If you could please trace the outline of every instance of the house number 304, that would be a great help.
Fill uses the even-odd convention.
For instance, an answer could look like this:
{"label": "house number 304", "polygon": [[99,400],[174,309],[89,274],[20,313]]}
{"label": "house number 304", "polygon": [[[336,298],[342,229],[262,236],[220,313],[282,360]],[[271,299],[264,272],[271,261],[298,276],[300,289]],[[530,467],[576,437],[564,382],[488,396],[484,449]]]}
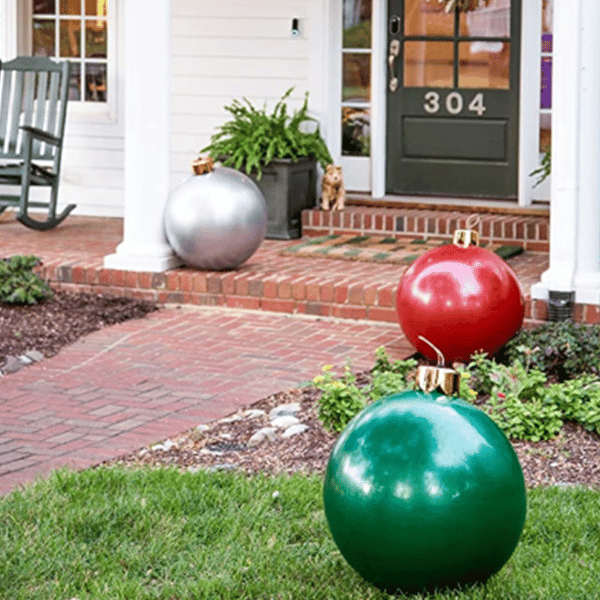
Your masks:
{"label": "house number 304", "polygon": [[[464,106],[464,99],[461,93],[454,91],[447,94],[444,102],[446,110],[449,114],[454,115],[460,114],[463,110]],[[440,110],[441,104],[441,98],[439,93],[434,91],[430,91],[425,94],[423,107],[426,112],[430,114],[435,114]],[[484,103],[484,97],[483,93],[477,93],[468,105],[468,110],[481,117],[486,110]]]}

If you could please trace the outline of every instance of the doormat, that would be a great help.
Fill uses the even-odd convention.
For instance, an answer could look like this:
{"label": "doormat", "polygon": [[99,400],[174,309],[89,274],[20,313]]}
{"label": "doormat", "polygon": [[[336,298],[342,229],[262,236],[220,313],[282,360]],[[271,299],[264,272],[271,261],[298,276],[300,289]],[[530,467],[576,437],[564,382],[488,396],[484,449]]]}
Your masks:
{"label": "doormat", "polygon": [[[409,264],[413,262],[421,255],[431,249],[452,243],[452,240],[428,239],[418,238],[406,240],[399,240],[391,237],[373,236],[332,235],[313,238],[308,238],[301,243],[288,247],[281,251],[281,255],[322,258],[397,264]],[[522,253],[524,249],[519,246],[495,244],[482,244],[480,245],[494,252],[505,260]]]}

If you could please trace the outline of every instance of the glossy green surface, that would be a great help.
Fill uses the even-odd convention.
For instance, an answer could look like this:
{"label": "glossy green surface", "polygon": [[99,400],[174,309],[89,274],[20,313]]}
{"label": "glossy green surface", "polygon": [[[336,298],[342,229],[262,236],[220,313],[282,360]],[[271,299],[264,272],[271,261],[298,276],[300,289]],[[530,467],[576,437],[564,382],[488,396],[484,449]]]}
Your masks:
{"label": "glossy green surface", "polygon": [[367,580],[388,591],[411,591],[484,581],[504,565],[516,546],[523,527],[526,511],[525,485],[521,468],[511,445],[500,429],[482,411],[458,399],[414,390],[385,398],[367,407],[347,427],[332,450],[324,485],[325,512],[334,540],[348,563]]}

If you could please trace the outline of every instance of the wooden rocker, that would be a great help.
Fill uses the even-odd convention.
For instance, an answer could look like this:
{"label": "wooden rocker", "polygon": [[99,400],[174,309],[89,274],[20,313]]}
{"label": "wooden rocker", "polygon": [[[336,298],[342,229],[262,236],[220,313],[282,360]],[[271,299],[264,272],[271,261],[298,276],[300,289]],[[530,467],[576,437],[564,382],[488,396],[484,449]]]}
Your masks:
{"label": "wooden rocker", "polygon": [[[70,204],[57,215],[57,199],[59,184],[61,160],[68,96],[70,65],[67,61],[59,63],[43,57],[19,57],[0,65],[0,185],[20,186],[20,194],[0,193],[0,214],[8,207],[18,207],[17,219],[28,227],[41,231],[53,228],[65,219],[76,205]],[[50,188],[50,200],[46,202],[29,200],[31,186],[44,186]],[[48,209],[45,221],[30,217],[30,209]]]}

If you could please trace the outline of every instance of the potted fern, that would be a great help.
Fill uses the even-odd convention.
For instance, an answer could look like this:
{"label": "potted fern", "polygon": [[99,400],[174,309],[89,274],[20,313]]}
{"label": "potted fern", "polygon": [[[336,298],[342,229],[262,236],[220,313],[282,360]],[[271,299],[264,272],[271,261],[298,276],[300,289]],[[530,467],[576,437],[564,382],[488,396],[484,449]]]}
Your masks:
{"label": "potted fern", "polygon": [[[308,115],[308,91],[300,109],[290,113],[286,102],[294,88],[286,91],[269,114],[266,110],[266,105],[257,110],[245,97],[242,102],[236,100],[224,108],[234,117],[221,125],[211,137],[210,144],[200,150],[225,165],[245,171],[258,185],[266,199],[268,210],[267,239],[293,239],[301,236],[301,211],[316,206],[317,163],[324,167],[333,162],[315,119]],[[313,131],[309,131],[307,126],[313,124]]]}

